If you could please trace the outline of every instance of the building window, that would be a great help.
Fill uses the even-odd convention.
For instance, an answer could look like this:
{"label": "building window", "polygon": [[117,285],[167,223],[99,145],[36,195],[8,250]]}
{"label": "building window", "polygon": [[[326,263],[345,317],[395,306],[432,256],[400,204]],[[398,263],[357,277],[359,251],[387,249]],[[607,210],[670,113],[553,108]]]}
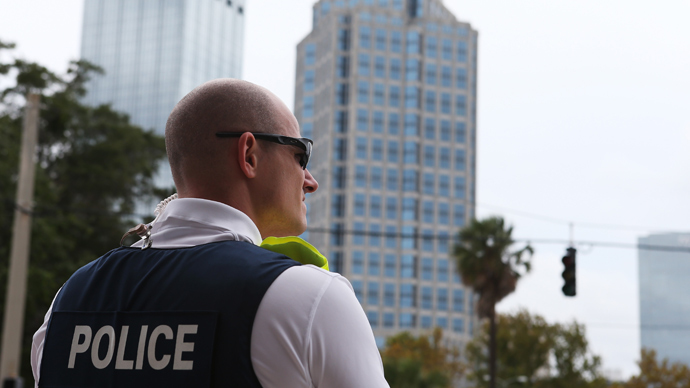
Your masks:
{"label": "building window", "polygon": [[404,142],[403,155],[403,162],[407,164],[417,164],[419,161],[419,146],[417,142],[412,141]]}
{"label": "building window", "polygon": [[401,70],[401,63],[400,59],[395,58],[391,58],[390,61],[390,79],[395,80],[400,80]]}
{"label": "building window", "polygon": [[347,152],[347,139],[337,138],[334,141],[334,159],[337,161],[341,161],[346,160]]}
{"label": "building window", "polygon": [[449,39],[443,39],[442,42],[442,59],[445,60],[452,60],[452,41]]}
{"label": "building window", "polygon": [[431,329],[432,325],[432,317],[427,315],[423,315],[422,317],[421,315],[421,327],[424,329]]}
{"label": "building window", "polygon": [[337,76],[341,78],[347,78],[349,75],[349,65],[350,61],[348,56],[339,56],[337,62]]}
{"label": "building window", "polygon": [[369,113],[367,110],[363,109],[358,109],[357,114],[357,129],[360,131],[367,131],[368,129]]}
{"label": "building window", "polygon": [[439,203],[438,206],[438,223],[442,225],[448,225],[449,223],[449,211],[450,213],[449,205],[446,203]]}
{"label": "building window", "polygon": [[349,85],[345,83],[339,83],[336,87],[336,104],[341,105],[347,105],[349,102]]}
{"label": "building window", "polygon": [[465,199],[465,178],[463,177],[455,177],[454,182],[454,197],[460,199]]}
{"label": "building window", "polygon": [[405,197],[402,202],[402,211],[401,216],[402,220],[408,220],[412,221],[417,220],[418,216],[417,212],[418,204],[417,199],[413,198]]}
{"label": "building window", "polygon": [[426,252],[433,252],[434,246],[433,242],[434,242],[433,230],[429,229],[424,229],[422,233],[422,250]]}
{"label": "building window", "polygon": [[369,257],[368,270],[368,274],[376,276],[380,275],[380,257],[379,253],[375,252],[370,252]]}
{"label": "building window", "polygon": [[352,286],[355,294],[357,298],[360,303],[363,303],[363,282],[358,280],[353,280],[351,283]]}
{"label": "building window", "polygon": [[335,116],[334,129],[336,133],[346,133],[347,131],[348,120],[347,111],[336,111]]}
{"label": "building window", "polygon": [[[376,246],[374,247],[380,246],[381,240],[380,236],[381,232],[380,225],[378,224],[370,224],[369,231],[369,245],[372,246]],[[379,205],[379,209],[380,207],[380,197],[376,196],[378,197]],[[373,200],[373,195],[372,197],[372,202]]]}
{"label": "building window", "polygon": [[461,289],[457,289],[453,290],[453,311],[458,312],[463,312],[464,310],[464,291]]}
{"label": "building window", "polygon": [[383,324],[385,328],[393,328],[395,324],[394,319],[395,316],[394,313],[384,313],[383,316]]}
{"label": "building window", "polygon": [[433,64],[426,64],[425,69],[425,81],[427,85],[436,85],[437,79],[437,66]]}
{"label": "building window", "polygon": [[466,89],[467,87],[467,72],[465,68],[457,68],[456,71],[456,88],[462,89]]}
{"label": "building window", "polygon": [[370,198],[370,216],[378,218],[381,217],[381,197],[378,195],[372,195]]}
{"label": "building window", "polygon": [[433,91],[426,91],[425,94],[425,110],[426,112],[435,113],[436,111],[436,93]]}
{"label": "building window", "polygon": [[406,53],[411,54],[418,54],[420,51],[420,33],[415,31],[410,31],[407,33],[406,46]]}
{"label": "building window", "polygon": [[416,303],[415,302],[416,290],[414,285],[405,283],[400,285],[400,307],[415,307]]}
{"label": "building window", "polygon": [[344,195],[339,194],[335,194],[332,198],[332,216],[335,217],[343,217],[345,213],[345,204]]}
{"label": "building window", "polygon": [[387,254],[385,255],[384,264],[384,275],[387,277],[396,277],[396,256],[393,254]]}
{"label": "building window", "polygon": [[448,175],[442,174],[440,175],[439,176],[439,196],[446,197],[450,196],[450,179]]}
{"label": "building window", "polygon": [[383,157],[383,140],[379,139],[372,139],[372,160],[382,161]]}
{"label": "building window", "polygon": [[386,42],[387,38],[386,35],[386,31],[383,29],[376,29],[376,49],[378,50],[385,51],[386,49]]}
{"label": "building window", "polygon": [[423,178],[423,193],[426,194],[433,195],[435,192],[435,178],[433,173],[424,173]]}
{"label": "building window", "polygon": [[303,137],[310,138],[312,138],[313,134],[313,123],[309,122],[305,122],[302,127],[302,131]]}
{"label": "building window", "polygon": [[434,215],[433,202],[431,201],[424,201],[423,204],[423,222],[428,223],[433,223],[434,221]]}
{"label": "building window", "polygon": [[340,189],[345,188],[346,184],[346,168],[343,166],[334,166],[333,169],[333,187],[337,189]]}
{"label": "building window", "polygon": [[[391,48],[391,52],[396,53],[400,53],[401,51],[402,39],[402,35],[400,31],[391,31],[391,38],[390,44]],[[402,0],[398,0],[396,1],[400,1]]]}
{"label": "building window", "polygon": [[375,84],[374,87],[374,101],[373,101],[375,105],[380,105],[380,106],[384,105],[385,95],[385,86],[382,84]]}
{"label": "building window", "polygon": [[340,251],[331,251],[331,253],[329,257],[329,268],[331,272],[342,272],[342,252]]}
{"label": "building window", "polygon": [[435,59],[437,57],[437,53],[438,41],[436,37],[432,36],[427,36],[426,38],[425,53],[427,58],[431,58]]}
{"label": "building window", "polygon": [[369,83],[366,81],[359,81],[358,84],[358,102],[366,104],[369,102]]}
{"label": "building window", "polygon": [[367,54],[359,54],[358,61],[358,74],[362,76],[369,76],[370,74],[370,56]]}
{"label": "building window", "polygon": [[360,222],[355,222],[353,225],[354,230],[353,237],[353,244],[356,245],[364,245],[365,243],[365,234],[366,234],[365,230],[364,223]]}
{"label": "building window", "polygon": [[419,98],[420,90],[419,88],[412,86],[408,86],[405,90],[405,107],[410,108],[419,108],[420,104]]}
{"label": "building window", "polygon": [[421,308],[423,309],[427,309],[429,310],[433,308],[432,303],[433,303],[432,298],[433,298],[432,293],[432,288],[430,287],[426,287],[426,286],[421,288]]}
{"label": "building window", "polygon": [[438,252],[441,253],[448,253],[449,239],[448,232],[439,232],[438,245]]}
{"label": "building window", "polygon": [[437,310],[441,310],[441,311],[449,309],[448,308],[448,290],[443,288],[439,288],[441,289],[437,289]]}
{"label": "building window", "polygon": [[383,133],[384,129],[384,113],[381,111],[374,111],[373,114],[373,132],[378,133]]}
{"label": "building window", "polygon": [[392,191],[397,191],[398,189],[398,181],[399,183],[398,170],[396,169],[388,169],[387,174],[387,190]]}
{"label": "building window", "polygon": [[357,165],[355,168],[355,185],[358,187],[366,187],[367,180],[366,167],[366,166],[361,165]]}
{"label": "building window", "polygon": [[454,225],[460,227],[464,226],[465,224],[465,209],[464,205],[460,204],[456,204],[455,206],[454,204]]}
{"label": "building window", "polygon": [[464,122],[456,122],[455,125],[455,134],[456,142],[459,143],[465,143],[466,139],[466,127]]}
{"label": "building window", "polygon": [[370,185],[372,189],[380,189],[382,186],[382,167],[372,166],[370,169]]}
{"label": "building window", "polygon": [[386,206],[386,218],[392,220],[393,220],[397,219],[397,198],[393,197],[387,197]]}
{"label": "building window", "polygon": [[464,41],[459,41],[457,42],[457,46],[456,57],[458,62],[467,62],[467,43]]}
{"label": "building window", "polygon": [[[423,280],[433,280],[433,260],[430,258],[423,258],[422,261],[422,276],[421,276]],[[429,299],[431,299],[431,290],[429,287]]]}
{"label": "building window", "polygon": [[441,96],[441,113],[448,114],[452,113],[451,112],[451,98],[450,94],[446,93],[442,93]]}
{"label": "building window", "polygon": [[406,254],[401,256],[401,278],[416,278],[416,257],[410,254]]}
{"label": "building window", "polygon": [[461,318],[454,318],[453,321],[453,331],[457,333],[464,333],[464,320]]}
{"label": "building window", "polygon": [[378,305],[379,303],[379,283],[375,282],[369,282],[368,284],[367,297],[367,303],[370,305]]}
{"label": "building window", "polygon": [[340,29],[338,32],[338,49],[344,51],[345,51],[349,50],[350,44],[350,31],[347,29]]}
{"label": "building window", "polygon": [[412,191],[418,191],[418,171],[414,170],[403,170],[403,191],[407,192]]}
{"label": "building window", "polygon": [[390,86],[389,89],[389,106],[394,107],[399,107],[400,105],[400,87],[398,86]]}
{"label": "building window", "polygon": [[352,256],[352,272],[355,274],[361,274],[363,273],[364,265],[364,253],[361,251],[353,251]]}
{"label": "building window", "polygon": [[388,141],[388,156],[387,161],[393,163],[397,163],[398,161],[399,147],[399,143],[396,141]]}
{"label": "building window", "polygon": [[451,67],[447,66],[442,66],[441,71],[441,85],[444,87],[451,87],[452,83],[452,78]]}
{"label": "building window", "polygon": [[444,330],[447,330],[448,328],[448,318],[446,317],[437,317],[436,320],[436,325]]}
{"label": "building window", "polygon": [[374,68],[374,73],[375,77],[380,78],[385,78],[385,58],[381,56],[377,56],[375,57]]}
{"label": "building window", "polygon": [[440,151],[439,160],[439,167],[445,169],[451,168],[450,167],[450,160],[451,158],[450,153],[450,149],[447,147],[441,147],[439,151]]}
{"label": "building window", "polygon": [[313,70],[306,70],[304,74],[305,74],[305,79],[303,87],[304,92],[309,92],[314,90],[315,78],[315,71]]}
{"label": "building window", "polygon": [[441,133],[440,137],[442,141],[451,141],[451,126],[450,121],[446,120],[441,120],[441,126],[440,124],[441,129]]}
{"label": "building window", "polygon": [[356,193],[354,197],[354,215],[357,216],[363,216],[365,215],[366,203],[366,198],[365,194],[357,193]]}
{"label": "building window", "polygon": [[389,113],[388,120],[388,133],[392,135],[397,135],[399,132],[399,128],[400,124],[399,119],[399,115],[396,113]]}
{"label": "building window", "polygon": [[[394,226],[386,226],[386,248],[396,248],[397,236],[397,228]],[[393,255],[394,259],[395,261],[395,255],[394,257]]]}
{"label": "building window", "polygon": [[331,229],[331,245],[336,246],[341,246],[343,245],[344,235],[344,231],[343,224],[341,223],[333,223]]}
{"label": "building window", "polygon": [[313,117],[314,109],[314,97],[312,96],[305,96],[304,98],[303,115],[304,118],[308,118]]}
{"label": "building window", "polygon": [[466,163],[465,150],[463,149],[456,149],[455,152],[455,169],[459,171],[464,171],[466,168]]}
{"label": "building window", "polygon": [[356,142],[356,157],[360,159],[367,159],[367,138],[363,137],[357,137]]}
{"label": "building window", "polygon": [[305,45],[305,65],[310,66],[310,65],[314,65],[316,61],[316,44],[312,43]]}
{"label": "building window", "polygon": [[406,74],[405,79],[408,81],[416,81],[420,80],[420,70],[419,61],[415,59],[408,59],[406,62],[406,67],[405,72]]}
{"label": "building window", "polygon": [[408,136],[419,136],[419,118],[417,114],[405,114],[404,130],[404,134]]}
{"label": "building window", "polygon": [[439,259],[437,263],[437,281],[447,281],[448,279],[448,260],[444,259]]}
{"label": "building window", "polygon": [[424,131],[424,135],[426,139],[431,139],[432,141],[435,137],[435,131],[436,121],[432,118],[426,118],[425,120]]}
{"label": "building window", "polygon": [[360,47],[363,48],[371,48],[371,31],[370,27],[366,26],[361,26],[359,30],[359,39]]}
{"label": "building window", "polygon": [[402,236],[401,239],[401,249],[417,249],[417,241],[416,237],[417,231],[416,227],[407,225],[402,227],[401,232]]}
{"label": "building window", "polygon": [[[435,167],[435,150],[434,146],[428,145],[424,147],[424,165],[427,167]],[[425,181],[425,186],[427,183],[425,179]]]}

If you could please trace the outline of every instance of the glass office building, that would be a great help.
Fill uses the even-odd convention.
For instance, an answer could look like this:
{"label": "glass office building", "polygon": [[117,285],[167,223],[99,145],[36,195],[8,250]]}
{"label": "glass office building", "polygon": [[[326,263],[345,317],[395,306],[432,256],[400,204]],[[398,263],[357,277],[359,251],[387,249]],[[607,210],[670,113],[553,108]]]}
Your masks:
{"label": "glass office building", "polygon": [[[193,88],[209,80],[224,77],[241,78],[242,62],[245,0],[85,0],[82,36],[81,57],[102,67],[105,71],[104,76],[94,76],[89,84],[85,102],[94,105],[109,103],[117,110],[127,113],[131,118],[132,122],[146,129],[152,129],[163,135],[167,118],[175,104]],[[167,176],[158,177],[164,187],[173,184],[167,168],[160,168]]]}
{"label": "glass office building", "polygon": [[470,290],[462,285],[452,259],[452,241],[458,230],[474,217],[477,50],[477,33],[469,24],[459,21],[437,0],[321,0],[314,5],[313,30],[297,47],[295,111],[304,136],[314,138],[314,155],[309,169],[320,182],[320,189],[308,198],[309,240],[329,257],[332,267],[350,280],[381,346],[386,336],[405,330],[420,334],[436,326],[442,327],[448,340],[457,345],[463,345],[470,337],[475,321]]}
{"label": "glass office building", "polygon": [[[652,235],[638,239],[639,248],[639,274],[641,347],[656,350],[658,360],[667,358],[672,362],[680,362],[690,365],[690,286],[688,286],[688,277],[690,271],[690,234],[670,233]],[[679,247],[686,250],[659,250],[658,246]]]}

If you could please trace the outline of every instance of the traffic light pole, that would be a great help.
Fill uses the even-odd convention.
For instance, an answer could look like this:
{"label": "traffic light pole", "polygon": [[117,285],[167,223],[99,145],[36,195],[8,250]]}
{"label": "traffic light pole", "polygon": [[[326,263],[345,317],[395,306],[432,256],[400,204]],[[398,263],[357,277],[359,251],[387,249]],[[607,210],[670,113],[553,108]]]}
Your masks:
{"label": "traffic light pole", "polygon": [[29,93],[27,97],[23,125],[22,146],[20,158],[20,167],[18,179],[11,251],[2,338],[2,346],[0,356],[0,376],[3,386],[17,387],[22,385],[20,377],[19,379],[24,316],[31,228],[31,213],[33,205],[35,166],[34,161],[38,130],[40,95]]}

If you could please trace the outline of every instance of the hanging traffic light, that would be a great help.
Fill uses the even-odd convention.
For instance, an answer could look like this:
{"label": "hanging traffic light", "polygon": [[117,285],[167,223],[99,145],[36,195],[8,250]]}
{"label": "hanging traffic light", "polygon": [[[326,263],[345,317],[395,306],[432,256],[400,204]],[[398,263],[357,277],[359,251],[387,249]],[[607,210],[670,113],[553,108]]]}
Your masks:
{"label": "hanging traffic light", "polygon": [[569,247],[566,251],[566,255],[562,259],[564,266],[564,270],[562,274],[563,279],[565,280],[565,284],[562,288],[563,294],[571,297],[576,295],[576,248]]}

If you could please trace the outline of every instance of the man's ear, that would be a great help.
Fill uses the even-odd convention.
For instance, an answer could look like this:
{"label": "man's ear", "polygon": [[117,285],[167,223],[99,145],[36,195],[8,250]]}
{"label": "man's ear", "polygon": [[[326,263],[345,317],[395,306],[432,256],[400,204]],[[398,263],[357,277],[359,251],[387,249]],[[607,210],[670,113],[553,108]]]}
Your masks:
{"label": "man's ear", "polygon": [[258,145],[255,137],[249,132],[245,132],[239,139],[237,144],[238,150],[237,156],[240,169],[247,178],[252,178],[256,177],[257,171],[256,172],[258,159],[257,155],[258,149]]}

